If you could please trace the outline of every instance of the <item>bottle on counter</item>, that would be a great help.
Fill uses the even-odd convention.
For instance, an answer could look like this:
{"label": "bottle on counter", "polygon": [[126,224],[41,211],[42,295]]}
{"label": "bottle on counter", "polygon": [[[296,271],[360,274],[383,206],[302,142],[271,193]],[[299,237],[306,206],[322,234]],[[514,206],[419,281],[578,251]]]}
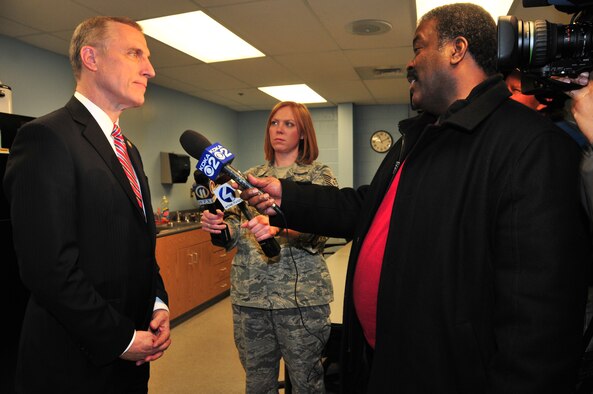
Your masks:
{"label": "bottle on counter", "polygon": [[155,224],[158,225],[162,223],[161,210],[160,206],[159,208],[158,206],[156,213],[155,211],[154,216]]}
{"label": "bottle on counter", "polygon": [[166,196],[163,196],[161,200],[161,208],[160,206],[161,212],[160,211],[161,216],[161,222],[166,224],[169,220],[169,202]]}

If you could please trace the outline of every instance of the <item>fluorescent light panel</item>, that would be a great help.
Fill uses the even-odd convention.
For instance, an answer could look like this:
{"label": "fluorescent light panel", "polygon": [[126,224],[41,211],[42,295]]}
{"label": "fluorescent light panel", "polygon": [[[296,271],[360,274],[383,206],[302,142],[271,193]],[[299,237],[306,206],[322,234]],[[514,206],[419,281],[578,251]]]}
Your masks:
{"label": "fluorescent light panel", "polygon": [[190,55],[206,63],[261,57],[265,55],[201,11],[186,13],[150,19],[137,22],[142,26],[144,33],[166,44]]}
{"label": "fluorescent light panel", "polygon": [[325,103],[327,101],[305,84],[297,84],[295,85],[272,86],[264,87],[258,87],[259,90],[281,101],[293,101],[299,103]]}
{"label": "fluorescent light panel", "polygon": [[472,1],[462,0],[454,1],[456,0],[416,0],[417,19],[419,19],[427,12],[432,9],[442,5],[463,2],[473,3],[482,7],[491,14],[496,23],[498,22],[498,17],[501,16],[507,15],[514,0],[476,0]]}

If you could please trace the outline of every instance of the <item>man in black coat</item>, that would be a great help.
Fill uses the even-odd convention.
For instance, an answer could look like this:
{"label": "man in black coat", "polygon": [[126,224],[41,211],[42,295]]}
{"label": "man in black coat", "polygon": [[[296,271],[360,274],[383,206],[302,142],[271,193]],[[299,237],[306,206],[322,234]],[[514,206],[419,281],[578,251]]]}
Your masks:
{"label": "man in black coat", "polygon": [[[412,103],[424,113],[400,123],[401,138],[384,160],[370,185],[354,190],[301,185],[273,178],[248,179],[266,193],[258,196],[253,188],[243,191],[242,196],[262,212],[273,216],[272,203],[280,205],[289,228],[353,239],[346,284],[341,361],[342,392],[417,394],[422,393],[568,393],[573,391],[580,357],[585,295],[584,265],[590,260],[590,245],[578,193],[578,172],[580,153],[569,137],[541,115],[509,99],[510,93],[500,75],[495,75],[496,49],[496,25],[482,8],[469,4],[454,4],[433,9],[420,20],[413,42],[414,56],[408,66]],[[260,225],[256,218],[247,224],[255,232]],[[283,225],[284,219],[274,215],[271,224]]]}
{"label": "man in black coat", "polygon": [[167,296],[155,257],[156,233],[147,178],[143,170],[140,154],[134,145],[126,139],[119,146],[113,134],[123,109],[142,105],[148,79],[155,76],[145,38],[138,24],[128,18],[96,17],[82,22],[74,32],[70,49],[72,65],[77,84],[75,94],[64,107],[28,123],[19,130],[11,149],[3,184],[10,203],[15,248],[22,280],[31,293],[22,328],[16,378],[16,392],[21,393],[147,393],[149,362],[161,357],[170,344],[169,314]]}

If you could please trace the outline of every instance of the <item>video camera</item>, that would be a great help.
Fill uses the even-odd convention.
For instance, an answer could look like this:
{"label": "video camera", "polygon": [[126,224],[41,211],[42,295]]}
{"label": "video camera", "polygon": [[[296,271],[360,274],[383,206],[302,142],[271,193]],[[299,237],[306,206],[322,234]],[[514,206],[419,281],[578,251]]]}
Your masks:
{"label": "video camera", "polygon": [[556,9],[572,15],[570,24],[565,25],[548,22],[547,20],[524,21],[512,16],[501,16],[498,20],[498,71],[506,73],[518,68],[522,75],[522,90],[524,94],[543,94],[578,89],[581,85],[557,81],[549,77],[563,77],[576,78],[580,73],[593,70],[593,0],[523,0],[523,7],[534,7],[554,5]]}

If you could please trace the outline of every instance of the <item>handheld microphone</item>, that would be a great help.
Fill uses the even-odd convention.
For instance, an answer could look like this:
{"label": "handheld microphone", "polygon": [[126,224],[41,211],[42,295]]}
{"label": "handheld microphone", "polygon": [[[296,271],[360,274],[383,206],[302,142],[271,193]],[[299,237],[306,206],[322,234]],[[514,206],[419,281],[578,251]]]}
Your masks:
{"label": "handheld microphone", "polygon": [[[242,199],[236,197],[236,190],[227,183],[229,179],[226,175],[222,175],[217,178],[216,184],[222,182],[222,184],[214,189],[213,193],[215,194],[217,203],[225,209],[238,205],[244,216],[250,221],[253,217],[246,204]],[[280,246],[275,238],[268,238],[258,242],[262,250],[267,257],[276,257],[280,252]]]}
{"label": "handheld microphone", "polygon": [[[215,200],[210,186],[210,179],[206,176],[196,170],[194,173],[194,178],[196,186],[194,192],[198,205],[204,209],[208,209],[211,213],[216,214],[217,209],[224,211],[224,208],[219,201]],[[214,234],[210,233],[211,241],[212,244],[217,246],[224,247],[231,241],[230,232],[228,226],[225,227],[220,234]]]}
{"label": "handheld microphone", "polygon": [[[195,194],[199,205],[203,206],[212,213],[216,213],[216,209],[225,210],[225,205],[222,204],[219,199],[215,199],[212,189],[213,184],[223,184],[228,182],[230,178],[224,174],[219,175],[214,183],[204,174],[195,169],[194,178],[196,183]],[[281,249],[279,244],[275,238],[269,238],[258,242],[262,250],[267,257],[274,257],[278,255]],[[230,232],[227,225],[223,231],[219,234],[210,234],[212,244],[223,247],[227,246],[230,239]],[[249,211],[244,201],[240,201],[239,207],[247,220],[251,220],[253,216]],[[228,189],[232,190],[232,196],[236,195],[234,190],[228,185]]]}
{"label": "handheld microphone", "polygon": [[[197,132],[190,130],[186,130],[180,137],[180,142],[184,150],[191,156],[198,160],[198,164],[196,166],[197,170],[204,174],[212,180],[215,180],[219,173],[223,171],[244,190],[250,188],[255,188],[252,184],[248,182],[244,175],[230,164],[235,156],[226,148],[219,143],[212,144],[204,136]],[[282,215],[282,211],[275,203],[271,206],[278,214]],[[259,189],[258,194],[263,194]]]}

